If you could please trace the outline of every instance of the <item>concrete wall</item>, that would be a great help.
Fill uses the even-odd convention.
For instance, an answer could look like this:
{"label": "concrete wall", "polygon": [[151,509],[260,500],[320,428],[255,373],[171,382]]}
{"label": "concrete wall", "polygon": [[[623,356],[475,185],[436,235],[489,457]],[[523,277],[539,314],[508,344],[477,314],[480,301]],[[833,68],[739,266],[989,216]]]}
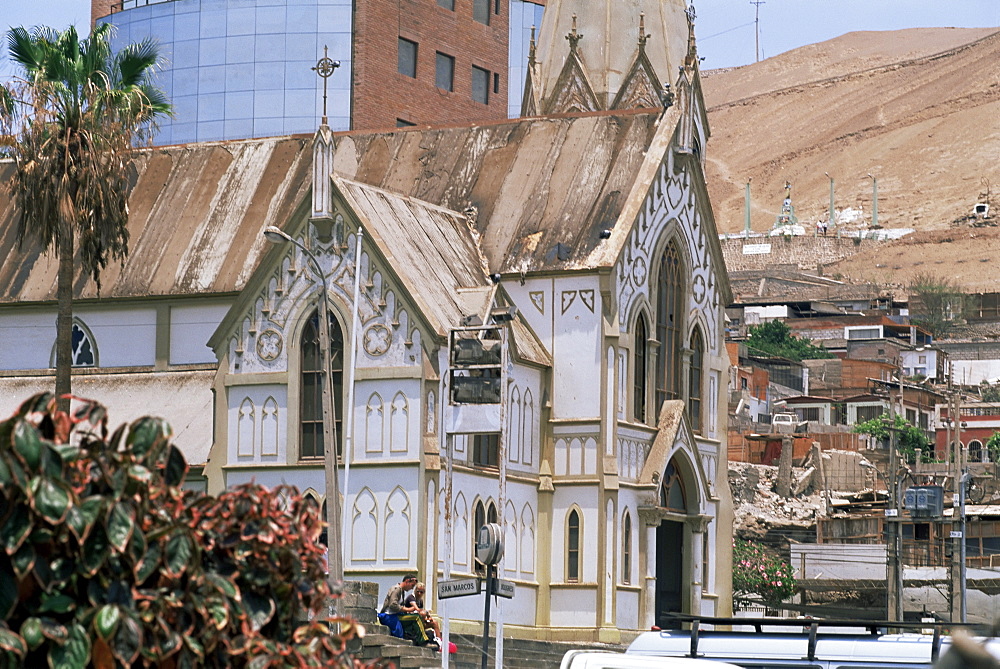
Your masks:
{"label": "concrete wall", "polygon": [[720,240],[727,269],[731,272],[737,271],[766,269],[776,265],[795,265],[801,270],[815,271],[818,266],[838,261],[871,248],[879,242],[871,240],[858,240],[851,238],[800,236],[783,236],[781,237],[757,237]]}

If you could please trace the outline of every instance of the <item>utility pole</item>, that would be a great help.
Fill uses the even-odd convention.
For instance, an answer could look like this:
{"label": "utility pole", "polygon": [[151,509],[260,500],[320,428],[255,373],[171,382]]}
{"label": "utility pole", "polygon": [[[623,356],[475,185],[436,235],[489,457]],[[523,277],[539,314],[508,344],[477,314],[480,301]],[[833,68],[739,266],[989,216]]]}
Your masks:
{"label": "utility pole", "polygon": [[950,568],[950,617],[953,622],[965,622],[967,617],[966,604],[965,505],[965,489],[968,481],[965,453],[961,443],[961,431],[963,427],[960,417],[960,406],[959,393],[952,387],[953,364],[949,376],[949,422],[954,426],[952,443],[948,445],[953,454],[952,476],[955,486],[953,494],[953,512],[950,536],[953,542]]}
{"label": "utility pole", "polygon": [[[889,466],[892,473],[891,479],[887,481],[890,497],[886,515],[889,557],[887,568],[887,614],[890,621],[903,621],[903,608],[902,603],[903,595],[900,541],[900,518],[899,473],[900,469],[897,462],[897,431],[894,424],[889,427],[890,437],[890,445]],[[894,410],[889,419],[894,422]]]}
{"label": "utility pole", "polygon": [[871,174],[867,174],[868,178],[872,179],[873,188],[872,207],[872,228],[878,228],[878,196],[877,177]]}
{"label": "utility pole", "polygon": [[751,185],[752,177],[747,179],[745,190],[745,225],[744,236],[749,239],[751,232]]}
{"label": "utility pole", "polygon": [[760,42],[759,19],[759,9],[760,5],[765,4],[765,0],[750,0],[750,4],[755,5],[755,52],[756,62],[760,62]]}
{"label": "utility pole", "polygon": [[837,227],[835,212],[835,183],[834,178],[830,176],[826,171],[825,174],[829,180],[829,226],[833,227],[838,230],[838,237],[839,235],[839,230]]}

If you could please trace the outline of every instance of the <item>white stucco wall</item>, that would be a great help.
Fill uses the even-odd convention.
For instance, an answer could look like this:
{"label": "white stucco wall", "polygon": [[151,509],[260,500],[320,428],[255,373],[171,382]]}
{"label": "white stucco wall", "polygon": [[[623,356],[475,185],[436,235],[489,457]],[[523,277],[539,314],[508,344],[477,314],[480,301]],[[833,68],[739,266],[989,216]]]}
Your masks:
{"label": "white stucco wall", "polygon": [[51,354],[56,334],[54,311],[26,310],[8,310],[0,311],[0,369],[5,370],[36,369],[44,369],[49,367]]}
{"label": "white stucco wall", "polygon": [[221,322],[229,308],[229,304],[211,304],[207,305],[188,305],[170,306],[170,331],[169,364],[215,363],[216,359],[214,351],[206,344]]}

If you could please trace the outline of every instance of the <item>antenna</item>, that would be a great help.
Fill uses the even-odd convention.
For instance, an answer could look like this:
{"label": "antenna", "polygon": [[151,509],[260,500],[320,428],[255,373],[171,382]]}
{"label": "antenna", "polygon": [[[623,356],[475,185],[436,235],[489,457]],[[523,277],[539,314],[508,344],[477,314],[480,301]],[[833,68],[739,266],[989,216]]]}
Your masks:
{"label": "antenna", "polygon": [[760,42],[759,19],[759,9],[760,5],[765,4],[765,0],[750,0],[750,4],[755,5],[755,52],[756,62],[760,62]]}

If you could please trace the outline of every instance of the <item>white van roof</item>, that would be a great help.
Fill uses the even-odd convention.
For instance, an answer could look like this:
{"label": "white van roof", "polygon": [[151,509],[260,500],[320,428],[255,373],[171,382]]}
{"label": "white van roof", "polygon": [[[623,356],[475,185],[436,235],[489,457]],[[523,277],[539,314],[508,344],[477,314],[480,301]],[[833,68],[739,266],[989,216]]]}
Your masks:
{"label": "white van roof", "polygon": [[[929,664],[932,660],[933,637],[910,633],[877,636],[871,635],[844,635],[840,634],[820,635],[816,638],[815,659],[823,661],[853,661],[907,664]],[[793,633],[765,633],[753,634],[725,632],[699,632],[697,656],[737,663],[741,660],[789,660],[802,661],[808,654],[808,635]],[[691,649],[690,632],[671,630],[641,633],[626,650],[627,654],[683,657],[689,654]]]}
{"label": "white van roof", "polygon": [[586,650],[570,650],[564,656],[559,669],[741,669],[738,666],[716,661],[678,657],[662,657],[631,655],[611,652]]}

